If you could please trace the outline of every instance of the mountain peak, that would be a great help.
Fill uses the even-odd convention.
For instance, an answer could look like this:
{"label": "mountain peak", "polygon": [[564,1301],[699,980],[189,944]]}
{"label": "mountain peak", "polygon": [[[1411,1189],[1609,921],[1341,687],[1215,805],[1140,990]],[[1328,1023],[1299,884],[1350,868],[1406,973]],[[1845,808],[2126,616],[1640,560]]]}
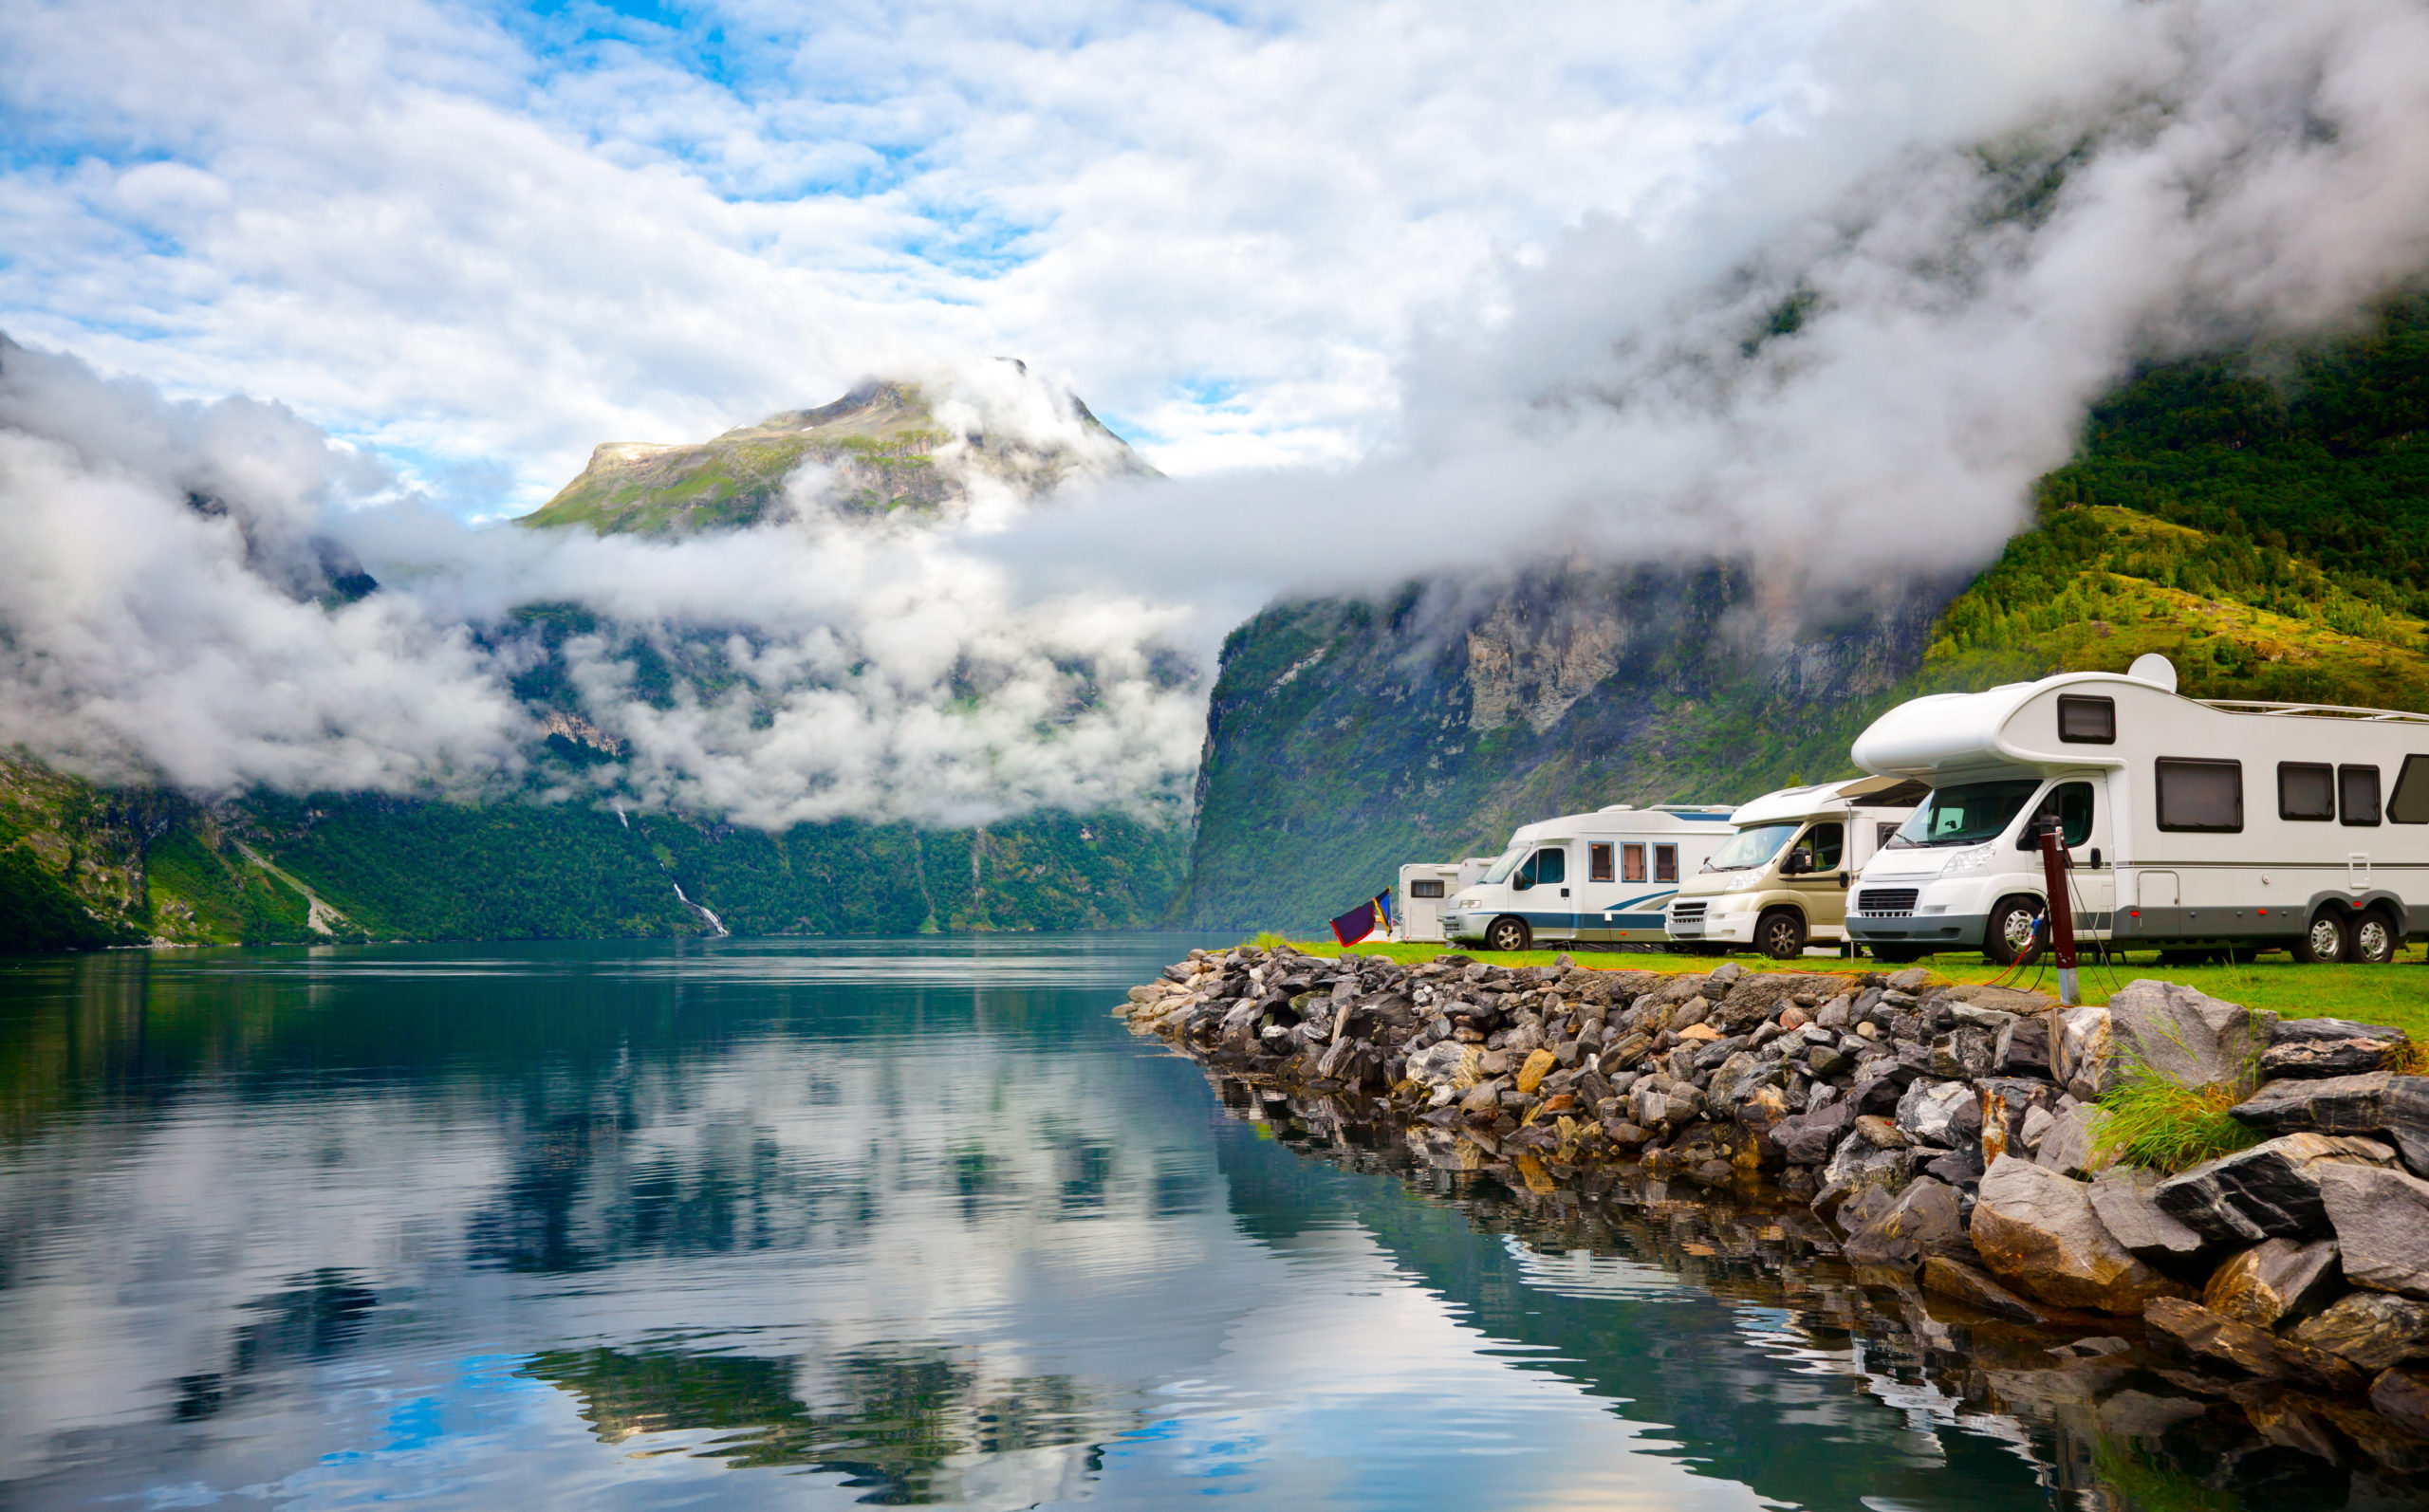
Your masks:
{"label": "mountain peak", "polygon": [[1038,499],[1077,477],[1158,474],[1071,394],[1053,395],[1052,418],[1041,424],[1033,414],[990,425],[986,407],[955,397],[937,400],[924,384],[900,379],[869,378],[828,404],[775,414],[698,443],[608,442],[596,447],[585,470],[542,507],[516,522],[533,527],[586,526],[597,533],[685,534],[756,525],[780,505],[788,479],[807,464],[829,470],[822,493],[826,504],[848,512],[880,516],[904,511],[939,515],[958,513],[974,483],[986,479]]}

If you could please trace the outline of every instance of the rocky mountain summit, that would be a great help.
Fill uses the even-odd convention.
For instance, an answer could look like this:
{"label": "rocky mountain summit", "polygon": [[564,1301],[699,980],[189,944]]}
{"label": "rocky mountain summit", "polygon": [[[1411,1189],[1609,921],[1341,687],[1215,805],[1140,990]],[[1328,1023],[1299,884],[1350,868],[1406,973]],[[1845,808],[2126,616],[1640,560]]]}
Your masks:
{"label": "rocky mountain summit", "polygon": [[918,383],[872,378],[824,407],[781,412],[700,443],[612,442],[598,446],[584,470],[521,524],[531,527],[585,526],[598,533],[682,534],[755,525],[776,507],[789,479],[807,463],[830,469],[825,498],[845,511],[875,517],[899,512],[945,513],[967,502],[973,486],[999,485],[1025,498],[1043,497],[1074,476],[1158,475],[1073,395],[1058,396],[1062,436],[955,427],[953,421],[973,422],[970,407],[943,404]]}
{"label": "rocky mountain summit", "polygon": [[[1248,947],[1193,955],[1130,994],[1128,1020],[1258,1097],[1283,1097],[1344,1139],[1404,1144],[1419,1169],[1472,1174],[1554,1201],[1635,1182],[1647,1202],[1697,1192],[1723,1206],[1760,1192],[1803,1205],[1812,1251],[1903,1296],[1930,1325],[2038,1330],[2085,1403],[2150,1385],[2261,1412],[2305,1452],[2361,1452],[2412,1474],[2429,1468],[2429,1087],[2401,1031],[2335,1019],[2285,1020],[2159,981],[2135,981],[2102,1007],[2059,1008],[2043,995],[1979,986],[1934,986],[1926,973],[1747,973],[1733,962],[1704,975],[1575,968],[1508,968],[1449,955],[1412,968],[1375,955],[1328,959]],[[2171,1173],[2120,1163],[2099,1100],[2133,1077],[2244,1093],[2227,1112],[2255,1143]]]}

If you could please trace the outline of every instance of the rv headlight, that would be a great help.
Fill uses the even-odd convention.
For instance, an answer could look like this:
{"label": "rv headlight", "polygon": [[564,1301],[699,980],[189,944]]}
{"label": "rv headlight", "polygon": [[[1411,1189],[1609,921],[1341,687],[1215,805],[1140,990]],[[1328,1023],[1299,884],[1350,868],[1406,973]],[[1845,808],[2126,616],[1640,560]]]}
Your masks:
{"label": "rv headlight", "polygon": [[1747,891],[1759,885],[1763,879],[1763,873],[1750,870],[1732,878],[1724,884],[1723,891],[1727,893],[1735,893]]}
{"label": "rv headlight", "polygon": [[1955,853],[1945,861],[1939,875],[1943,876],[1969,875],[1986,870],[1993,861],[1996,852],[1995,844],[1987,844]]}

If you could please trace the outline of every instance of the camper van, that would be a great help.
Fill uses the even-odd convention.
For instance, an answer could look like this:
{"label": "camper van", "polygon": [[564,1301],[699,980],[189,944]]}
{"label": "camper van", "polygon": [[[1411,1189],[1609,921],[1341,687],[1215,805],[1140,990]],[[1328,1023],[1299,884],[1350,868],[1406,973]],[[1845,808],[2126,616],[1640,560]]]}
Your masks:
{"label": "camper van", "polygon": [[2429,716],[2372,710],[2193,699],[2178,695],[2173,666],[2148,655],[2125,673],[2069,673],[1976,693],[1921,698],[1890,710],[1858,738],[1852,756],[1866,772],[1927,782],[1932,792],[1856,879],[1848,932],[1884,961],[1975,948],[2009,964],[2030,946],[2047,901],[2038,835],[2055,827],[2071,863],[2068,902],[2079,939],[2172,950],[2290,949],[2299,960],[2383,962],[2429,926]]}
{"label": "camper van", "polygon": [[1703,870],[1687,876],[1667,907],[1669,934],[1689,948],[1717,950],[1751,947],[1776,959],[1796,959],[1812,944],[1844,946],[1849,880],[1904,823],[1927,787],[1911,778],[1873,776],[1841,783],[1788,788],[1752,800],[1731,814],[1732,835]]}
{"label": "camper van", "polygon": [[1442,914],[1450,899],[1481,877],[1492,867],[1493,857],[1467,857],[1453,863],[1410,863],[1400,868],[1391,939],[1400,942],[1444,942],[1447,938],[1442,926]]}
{"label": "camper van", "polygon": [[1441,917],[1446,938],[1496,950],[1524,950],[1539,941],[1658,942],[1667,939],[1662,908],[1683,876],[1693,875],[1729,837],[1730,806],[1657,805],[1641,809],[1624,804],[1520,826],[1506,849],[1476,882],[1460,890]]}

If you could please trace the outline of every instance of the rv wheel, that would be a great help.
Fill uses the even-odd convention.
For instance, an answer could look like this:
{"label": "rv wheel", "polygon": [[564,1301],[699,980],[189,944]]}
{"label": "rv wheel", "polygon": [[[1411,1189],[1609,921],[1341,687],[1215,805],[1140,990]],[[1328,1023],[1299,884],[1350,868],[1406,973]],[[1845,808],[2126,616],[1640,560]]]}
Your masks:
{"label": "rv wheel", "polygon": [[1781,908],[1766,912],[1758,921],[1754,934],[1755,945],[1764,954],[1773,959],[1788,960],[1801,956],[1807,941],[1807,930],[1803,917],[1793,909]]}
{"label": "rv wheel", "polygon": [[1503,916],[1493,923],[1487,933],[1486,944],[1488,949],[1496,951],[1511,952],[1528,950],[1531,944],[1531,931],[1524,920],[1511,916]]}
{"label": "rv wheel", "polygon": [[2395,930],[2384,913],[2374,910],[2360,916],[2351,929],[2352,956],[2355,960],[2366,964],[2385,964],[2393,959],[2399,950],[2399,940]]}
{"label": "rv wheel", "polygon": [[2312,918],[2292,952],[2298,962],[2316,964],[2332,964],[2345,959],[2348,952],[2348,941],[2345,923],[2334,911],[2324,909]]}
{"label": "rv wheel", "polygon": [[2039,898],[2018,896],[2005,899],[1991,913],[1985,933],[1984,955],[1995,964],[2010,967],[2028,956],[2035,948],[2044,906]]}

